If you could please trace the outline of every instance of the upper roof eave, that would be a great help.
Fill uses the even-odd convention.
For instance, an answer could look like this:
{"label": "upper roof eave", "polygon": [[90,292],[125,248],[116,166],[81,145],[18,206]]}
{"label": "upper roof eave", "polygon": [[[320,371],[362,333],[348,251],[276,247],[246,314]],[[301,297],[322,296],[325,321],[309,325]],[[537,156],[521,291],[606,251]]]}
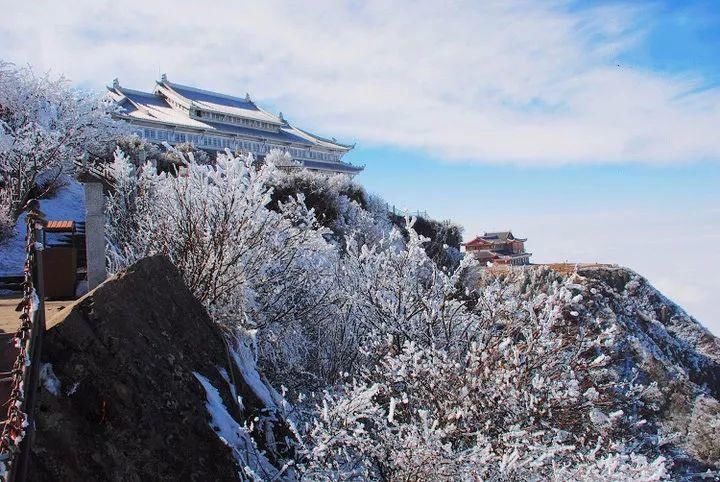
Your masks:
{"label": "upper roof eave", "polygon": [[307,137],[316,142],[324,144],[328,147],[340,150],[347,152],[354,149],[355,145],[349,145],[340,143],[314,134],[304,130],[295,126],[290,127],[303,135]]}
{"label": "upper roof eave", "polygon": [[358,166],[344,162],[326,162],[307,160],[301,160],[303,166],[311,169],[326,170],[340,172],[349,172],[357,174],[364,170],[365,166]]}
{"label": "upper roof eave", "polygon": [[230,100],[240,102],[246,102],[251,104],[257,107],[252,101],[229,95],[202,89],[173,82],[166,80],[155,81],[157,84],[165,86],[170,89],[175,90],[175,88],[191,91],[216,97],[220,98],[224,98]]}
{"label": "upper roof eave", "polygon": [[480,236],[478,236],[473,239],[462,245],[467,246],[477,244],[489,244],[491,243],[487,240],[484,239]]}
{"label": "upper roof eave", "polygon": [[172,89],[163,85],[164,84],[156,80],[155,92],[161,94],[168,95],[181,104],[185,107],[190,108],[193,104],[193,102],[187,99]]}
{"label": "upper roof eave", "polygon": [[[193,106],[202,110],[219,113],[238,116],[269,123],[277,127],[281,127],[284,123],[276,116],[260,108],[252,101],[224,94],[175,83],[166,80],[156,81],[157,86],[163,88],[167,91],[172,92],[176,98],[181,99],[182,103],[188,107]],[[236,106],[224,106],[207,101],[197,101],[186,97],[178,90],[184,90],[221,99],[231,100],[230,101],[248,104],[254,109],[246,109]],[[252,113],[254,112],[260,113],[260,115]],[[214,108],[213,104],[219,106]],[[237,112],[244,110],[248,112]]]}

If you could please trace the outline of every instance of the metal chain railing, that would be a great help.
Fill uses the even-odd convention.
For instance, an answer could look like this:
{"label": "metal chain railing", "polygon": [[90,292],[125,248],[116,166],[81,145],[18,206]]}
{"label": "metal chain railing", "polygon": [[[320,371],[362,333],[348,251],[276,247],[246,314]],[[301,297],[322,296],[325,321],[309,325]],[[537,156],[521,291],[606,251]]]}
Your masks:
{"label": "metal chain railing", "polygon": [[[42,245],[36,236],[44,222],[38,201],[30,201],[28,205],[26,221],[27,232],[26,237],[23,290],[22,298],[16,309],[19,313],[20,326],[14,337],[14,343],[18,353],[11,371],[3,374],[4,381],[10,381],[11,386],[6,417],[0,438],[0,478],[3,482],[11,480],[16,472],[15,462],[20,449],[20,445],[26,435],[29,424],[28,392],[35,388],[29,383],[33,376],[32,357],[39,354],[34,352],[39,339],[40,331],[45,329],[39,321],[44,317],[37,311],[43,308],[36,289],[36,276],[41,276],[38,260]],[[39,360],[35,360],[36,365]]]}

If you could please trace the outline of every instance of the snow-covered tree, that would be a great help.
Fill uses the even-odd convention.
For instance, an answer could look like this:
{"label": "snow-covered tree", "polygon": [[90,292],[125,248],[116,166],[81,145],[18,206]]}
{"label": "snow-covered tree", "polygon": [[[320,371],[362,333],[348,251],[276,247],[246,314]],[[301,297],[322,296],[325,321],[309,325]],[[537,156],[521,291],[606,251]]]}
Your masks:
{"label": "snow-covered tree", "polygon": [[30,197],[42,197],[45,191],[52,190],[57,180],[72,169],[73,160],[85,153],[101,152],[124,131],[122,126],[110,118],[107,106],[94,94],[72,90],[64,78],[53,79],[47,74],[39,74],[28,68],[20,68],[0,60],[0,187],[4,193],[0,198],[0,221],[15,218]]}
{"label": "snow-covered tree", "polygon": [[0,187],[0,242],[11,235],[15,222],[12,213],[12,198],[9,190],[2,187]]}
{"label": "snow-covered tree", "polygon": [[[424,480],[435,477],[441,480],[525,480],[534,478],[563,480],[562,474],[575,474],[575,480],[658,480],[666,471],[662,456],[646,457],[631,453],[628,442],[641,436],[642,421],[631,427],[631,418],[618,408],[624,406],[613,385],[600,376],[603,369],[595,360],[587,360],[575,346],[569,350],[567,326],[549,306],[536,317],[496,318],[463,353],[426,344],[423,335],[412,341],[407,335],[400,351],[389,335],[385,355],[375,363],[367,364],[352,381],[324,394],[308,432],[307,463],[303,467],[312,478],[331,479],[337,475],[347,480],[359,477],[375,480]],[[617,409],[606,414],[610,405]]]}
{"label": "snow-covered tree", "polygon": [[247,328],[262,328],[279,321],[305,316],[322,306],[318,301],[324,296],[323,282],[331,277],[323,273],[333,266],[336,253],[323,237],[326,230],[317,225],[312,211],[305,208],[300,195],[283,203],[279,213],[266,208],[271,196],[267,181],[274,171],[272,166],[255,169],[252,156],[235,158],[229,153],[219,155],[214,166],[200,165],[187,158],[177,175],[159,173],[151,163],[137,169],[122,152],[118,150],[111,168],[117,182],[108,204],[110,269],[116,270],[148,255],[160,253],[168,255],[181,270],[189,287],[220,321],[242,325]]}
{"label": "snow-covered tree", "polygon": [[589,420],[582,420],[582,406],[587,403],[572,378],[545,381],[538,374],[528,386],[517,379],[517,355],[506,349],[501,363],[484,360],[485,350],[474,346],[466,360],[459,362],[449,357],[445,351],[422,348],[408,342],[401,353],[388,356],[374,368],[366,370],[362,381],[353,380],[334,392],[325,392],[306,439],[306,457],[300,468],[312,480],[566,480],[658,480],[666,475],[664,459],[614,452],[617,446],[598,437],[580,437],[576,426],[592,427]]}

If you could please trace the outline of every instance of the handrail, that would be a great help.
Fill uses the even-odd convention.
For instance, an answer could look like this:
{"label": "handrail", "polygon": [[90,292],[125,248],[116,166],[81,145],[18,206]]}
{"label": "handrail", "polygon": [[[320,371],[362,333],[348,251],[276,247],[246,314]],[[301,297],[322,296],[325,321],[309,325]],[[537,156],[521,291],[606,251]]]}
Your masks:
{"label": "handrail", "polygon": [[27,204],[26,229],[26,255],[24,267],[23,296],[16,309],[19,313],[20,327],[14,336],[18,355],[9,374],[11,390],[6,417],[0,436],[0,481],[5,482],[25,481],[29,467],[30,451],[34,429],[34,409],[39,378],[41,341],[45,328],[43,293],[42,248],[44,218],[37,200],[32,200]]}
{"label": "handrail", "polygon": [[111,170],[99,163],[92,163],[80,160],[75,160],[74,163],[75,166],[81,174],[80,176],[83,177],[83,175],[88,176],[103,183],[108,188],[112,188],[115,180]]}

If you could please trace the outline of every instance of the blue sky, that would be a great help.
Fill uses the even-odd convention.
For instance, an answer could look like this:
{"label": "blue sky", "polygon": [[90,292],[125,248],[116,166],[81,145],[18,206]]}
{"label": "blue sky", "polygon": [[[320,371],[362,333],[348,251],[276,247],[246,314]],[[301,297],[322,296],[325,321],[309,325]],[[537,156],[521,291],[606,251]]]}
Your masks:
{"label": "blue sky", "polygon": [[685,1],[656,3],[655,14],[649,18],[648,31],[643,42],[619,57],[621,63],[648,67],[654,70],[670,72],[687,71],[696,71],[702,73],[707,79],[706,87],[717,86],[720,82],[720,62],[718,62],[718,52],[720,48],[720,5],[715,1]]}
{"label": "blue sky", "polygon": [[457,210],[506,210],[536,212],[541,204],[546,210],[562,212],[580,209],[623,208],[631,205],[639,208],[669,211],[677,210],[686,211],[711,207],[720,200],[720,164],[698,162],[679,165],[659,166],[636,164],[545,166],[483,165],[467,162],[444,162],[420,151],[407,151],[391,148],[365,148],[361,146],[346,157],[349,161],[367,164],[365,172],[358,178],[371,190],[383,196],[387,201],[408,210],[426,210],[437,217],[450,219]]}
{"label": "blue sky", "polygon": [[250,2],[222,0],[202,5],[187,0],[161,1],[151,7],[137,0],[123,3],[83,0],[71,2],[15,2],[0,0],[5,17],[0,23],[0,58],[65,75],[78,85],[99,90],[117,76],[125,86],[148,90],[163,71],[174,81],[243,96],[247,91],[262,105],[305,127],[358,145],[347,159],[368,166],[357,180],[399,208],[426,210],[437,218],[453,220],[465,226],[467,238],[479,232],[510,228],[527,238],[535,261],[595,261],[621,263],[636,270],[720,335],[720,305],[714,299],[720,288],[720,132],[720,2],[510,1],[394,2],[280,1]]}

